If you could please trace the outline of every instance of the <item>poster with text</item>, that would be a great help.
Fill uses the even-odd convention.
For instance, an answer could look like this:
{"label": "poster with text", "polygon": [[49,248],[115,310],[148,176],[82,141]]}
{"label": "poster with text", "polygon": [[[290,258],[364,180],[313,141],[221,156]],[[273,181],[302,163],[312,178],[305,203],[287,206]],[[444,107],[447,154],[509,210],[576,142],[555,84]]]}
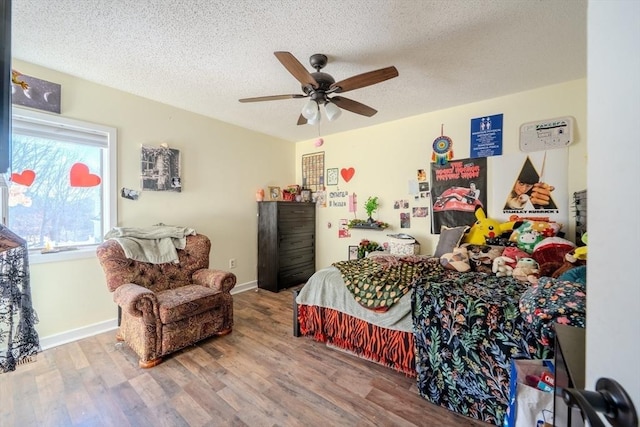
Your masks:
{"label": "poster with text", "polygon": [[527,217],[535,216],[548,217],[553,220],[566,225],[569,217],[568,176],[568,149],[556,149],[545,151],[513,154],[492,158],[492,205],[489,213],[497,218],[508,219],[512,215]]}
{"label": "poster with text", "polygon": [[431,186],[432,216],[432,233],[439,234],[442,226],[452,227],[464,225],[471,225],[476,221],[475,210],[479,207],[483,207],[486,212],[487,200],[487,161],[485,157],[475,159],[465,159],[452,161],[445,165],[431,164]]}
{"label": "poster with text", "polygon": [[471,119],[471,158],[498,156],[502,154],[503,140],[503,114],[502,114]]}

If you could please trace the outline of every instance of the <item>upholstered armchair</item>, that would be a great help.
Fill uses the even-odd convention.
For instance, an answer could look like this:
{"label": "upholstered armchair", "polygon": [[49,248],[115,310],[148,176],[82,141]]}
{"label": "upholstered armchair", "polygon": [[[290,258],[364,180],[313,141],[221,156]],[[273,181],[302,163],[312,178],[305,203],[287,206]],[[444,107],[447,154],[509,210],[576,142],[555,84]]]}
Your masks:
{"label": "upholstered armchair", "polygon": [[143,368],[153,367],[162,361],[162,357],[206,338],[231,332],[233,325],[233,303],[230,291],[236,284],[236,276],[232,273],[209,268],[210,239],[203,235],[187,235],[185,249],[178,249],[178,263],[151,264],[127,258],[121,245],[115,240],[108,239],[97,248],[97,256],[106,276],[107,287],[113,294],[113,300],[121,309],[121,319],[117,339],[129,345],[139,356],[139,366]]}

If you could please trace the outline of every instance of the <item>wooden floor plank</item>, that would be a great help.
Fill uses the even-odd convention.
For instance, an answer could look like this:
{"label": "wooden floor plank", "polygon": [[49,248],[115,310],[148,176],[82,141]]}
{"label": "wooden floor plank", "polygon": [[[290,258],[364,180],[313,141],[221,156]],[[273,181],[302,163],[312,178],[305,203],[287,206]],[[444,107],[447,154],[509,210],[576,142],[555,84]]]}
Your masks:
{"label": "wooden floor plank", "polygon": [[267,427],[348,425],[353,426],[459,426],[480,427],[489,425],[450,412],[427,401],[419,396],[414,378],[380,365],[328,347],[309,338],[292,336],[292,291],[286,290],[276,293],[261,290],[234,294],[234,331],[228,335],[209,339],[165,357],[161,364],[146,370],[138,367],[138,357],[127,345],[117,342],[112,331],[47,350],[39,354],[35,362],[19,366],[16,371],[0,375],[0,425],[4,427],[45,426],[86,427],[194,426]]}

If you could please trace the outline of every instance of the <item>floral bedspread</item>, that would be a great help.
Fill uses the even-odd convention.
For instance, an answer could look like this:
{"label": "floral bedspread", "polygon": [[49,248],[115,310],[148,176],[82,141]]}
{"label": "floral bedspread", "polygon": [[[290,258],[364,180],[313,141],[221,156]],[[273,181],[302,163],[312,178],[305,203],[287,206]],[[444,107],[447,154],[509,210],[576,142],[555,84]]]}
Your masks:
{"label": "floral bedspread", "polygon": [[519,303],[520,297],[531,285],[509,277],[500,277],[476,272],[462,273],[444,270],[426,276],[416,281],[412,299],[412,315],[416,345],[416,360],[417,384],[421,395],[432,402],[458,413],[493,424],[501,425],[506,411],[509,396],[510,362],[512,358],[553,358],[552,349],[540,343],[520,312]]}

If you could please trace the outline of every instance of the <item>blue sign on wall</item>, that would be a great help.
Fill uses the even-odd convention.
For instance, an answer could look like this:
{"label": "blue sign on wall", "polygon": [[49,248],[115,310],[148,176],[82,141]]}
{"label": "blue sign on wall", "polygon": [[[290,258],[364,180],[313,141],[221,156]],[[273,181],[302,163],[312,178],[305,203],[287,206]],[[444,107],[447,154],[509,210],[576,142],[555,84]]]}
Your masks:
{"label": "blue sign on wall", "polygon": [[471,119],[471,158],[478,158],[502,155],[503,137],[503,114],[494,115]]}

